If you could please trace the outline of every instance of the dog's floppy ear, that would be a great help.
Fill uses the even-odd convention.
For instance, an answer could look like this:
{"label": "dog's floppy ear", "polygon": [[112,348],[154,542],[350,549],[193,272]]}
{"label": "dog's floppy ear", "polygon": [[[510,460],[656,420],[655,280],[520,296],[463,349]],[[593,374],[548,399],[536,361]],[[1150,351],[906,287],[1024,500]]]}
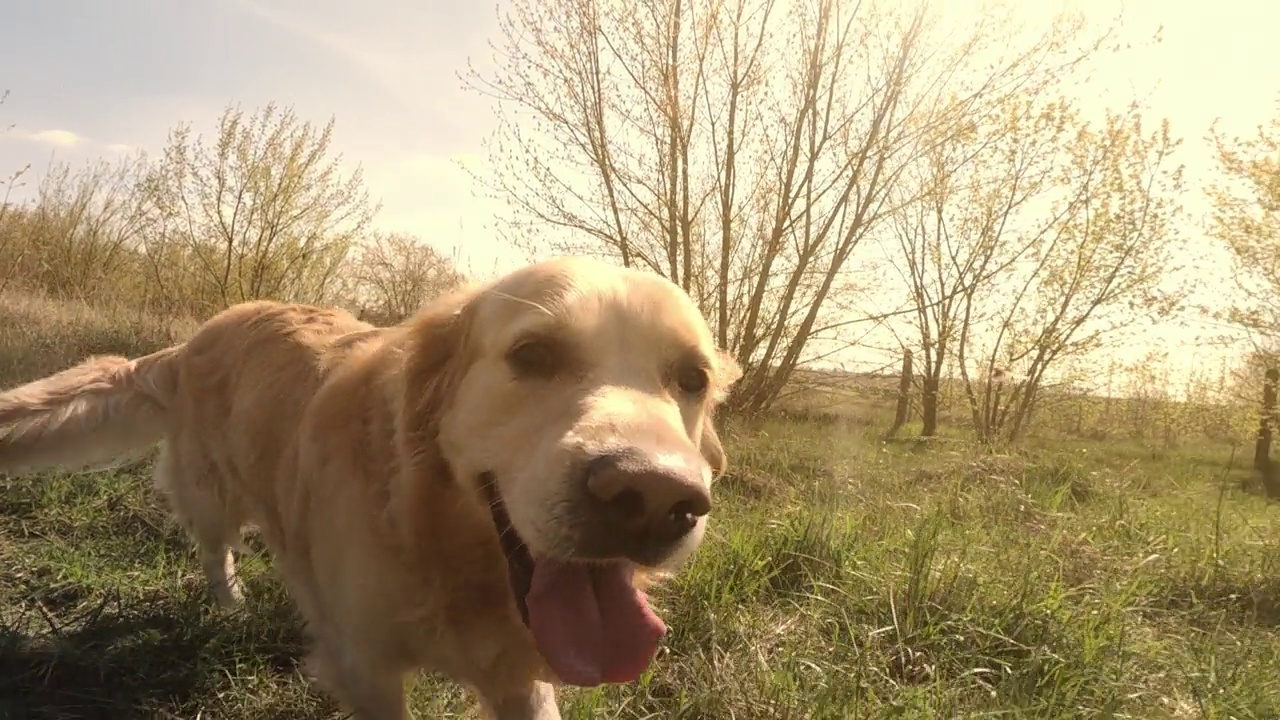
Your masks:
{"label": "dog's floppy ear", "polygon": [[[439,426],[441,418],[451,405],[454,393],[468,366],[467,343],[476,292],[468,289],[443,296],[432,302],[407,321],[401,329],[405,334],[402,347],[404,355],[401,375],[398,438],[403,456],[413,458],[415,462],[431,462],[431,456],[437,455]],[[421,468],[433,472],[440,468]]]}
{"label": "dog's floppy ear", "polygon": [[[699,447],[702,454],[710,466],[713,473],[713,479],[722,475],[727,468],[727,457],[715,426],[713,414],[709,411],[703,422]],[[732,386],[742,377],[741,367],[731,355],[724,351],[717,351],[714,372],[715,376],[713,402],[718,405],[727,399]]]}
{"label": "dog's floppy ear", "polygon": [[714,419],[708,415],[703,421],[701,437],[699,445],[700,452],[709,465],[712,471],[713,479],[720,477],[727,468],[727,457],[718,434],[714,426]]}
{"label": "dog's floppy ear", "polygon": [[[476,498],[478,489],[459,482],[443,453],[439,439],[441,423],[451,409],[458,388],[472,362],[472,349],[467,337],[471,334],[478,290],[467,290],[447,295],[433,301],[398,328],[397,350],[400,354],[394,390],[397,396],[396,431],[398,473],[390,482],[388,505],[390,525],[401,543],[412,548],[434,547],[438,553],[442,543],[458,542],[468,521],[465,508],[477,513],[482,506],[466,503],[464,498]],[[441,518],[438,507],[457,507],[461,513]]]}
{"label": "dog's floppy ear", "polygon": [[719,350],[716,354],[713,371],[715,390],[713,396],[713,400],[716,404],[720,404],[727,399],[730,391],[734,385],[743,376],[743,370],[735,358],[725,350]]}

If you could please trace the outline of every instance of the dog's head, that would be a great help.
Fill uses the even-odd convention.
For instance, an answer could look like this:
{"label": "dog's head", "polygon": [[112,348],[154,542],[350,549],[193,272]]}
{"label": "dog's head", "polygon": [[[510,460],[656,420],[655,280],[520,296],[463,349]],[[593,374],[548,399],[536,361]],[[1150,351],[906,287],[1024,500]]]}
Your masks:
{"label": "dog's head", "polygon": [[504,538],[516,600],[550,665],[564,681],[585,685],[633,678],[647,663],[660,625],[633,584],[636,569],[673,570],[701,543],[712,504],[710,487],[727,463],[711,414],[741,373],[734,360],[716,348],[710,329],[693,302],[679,287],[658,276],[583,259],[563,259],[527,267],[478,290],[443,302],[420,318],[406,371],[421,397],[410,400],[420,411],[417,424],[428,425],[455,482],[474,484],[477,500],[492,504],[496,532]]}

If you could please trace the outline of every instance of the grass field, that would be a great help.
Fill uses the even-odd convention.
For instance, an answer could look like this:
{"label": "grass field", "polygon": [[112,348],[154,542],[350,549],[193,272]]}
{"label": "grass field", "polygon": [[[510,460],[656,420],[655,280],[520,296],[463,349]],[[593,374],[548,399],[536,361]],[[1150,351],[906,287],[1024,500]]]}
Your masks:
{"label": "grass field", "polygon": [[[567,718],[698,718],[995,717],[1280,718],[1280,535],[1275,508],[1240,488],[1241,462],[1226,445],[1186,443],[1179,450],[1151,450],[1137,444],[1037,439],[1001,455],[951,441],[927,449],[878,439],[883,428],[860,421],[774,421],[729,425],[725,434],[734,469],[716,488],[718,506],[708,540],[688,570],[658,595],[661,610],[672,630],[648,678],[633,686],[561,694]],[[0,718],[328,718],[338,710],[299,676],[301,629],[264,555],[244,559],[248,604],[236,615],[211,609],[192,550],[152,496],[146,463],[112,473],[0,479]],[[32,301],[6,303],[0,312],[0,384],[9,385],[61,367],[86,352],[142,352],[182,329]],[[473,717],[469,701],[450,685],[424,677],[414,685],[414,708],[420,717]]]}

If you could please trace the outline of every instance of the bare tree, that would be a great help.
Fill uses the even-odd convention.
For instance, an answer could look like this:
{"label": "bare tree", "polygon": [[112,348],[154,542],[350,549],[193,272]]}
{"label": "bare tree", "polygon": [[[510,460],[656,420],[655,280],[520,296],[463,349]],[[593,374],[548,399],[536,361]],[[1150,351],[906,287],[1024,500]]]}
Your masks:
{"label": "bare tree", "polygon": [[354,279],[356,283],[357,302],[366,318],[382,323],[398,322],[419,309],[424,303],[460,285],[464,279],[453,258],[448,257],[418,238],[403,234],[391,233],[376,235],[361,245],[353,259]]}
{"label": "bare tree", "polygon": [[987,102],[1052,76],[1098,46],[1074,47],[1068,41],[1079,24],[1060,22],[1027,47],[1008,49],[1002,18],[988,16],[948,50],[937,50],[938,32],[924,3],[745,0],[517,0],[501,20],[504,36],[496,72],[469,76],[471,86],[496,98],[501,120],[494,146],[497,171],[481,180],[513,209],[507,232],[527,249],[601,255],[662,274],[688,290],[711,320],[719,341],[747,369],[730,402],[738,411],[759,411],[776,401],[797,366],[812,358],[809,339],[847,324],[848,317],[832,312],[830,301],[851,288],[850,257],[895,206],[889,192],[911,161],[931,143],[966,126],[966,117]]}
{"label": "bare tree", "polygon": [[293,112],[268,105],[249,115],[231,106],[221,115],[214,140],[208,144],[185,123],[171,131],[165,152],[143,186],[152,211],[146,246],[154,281],[170,297],[179,298],[189,311],[203,314],[240,301],[261,297],[324,303],[331,298],[341,266],[353,244],[362,236],[374,215],[358,168],[349,174],[343,174],[340,157],[330,157],[333,120],[321,127],[299,120]]}
{"label": "bare tree", "polygon": [[966,310],[974,306],[978,293],[991,293],[991,281],[1026,255],[1059,220],[1050,213],[1025,212],[1028,207],[1054,186],[1057,154],[1067,136],[1072,113],[1063,102],[1041,102],[1033,96],[1013,95],[974,119],[967,131],[952,134],[920,154],[896,192],[910,198],[891,222],[896,243],[895,264],[908,287],[912,308],[913,341],[923,358],[920,370],[922,436],[937,434],[940,386],[955,357],[956,345],[965,329]]}
{"label": "bare tree", "polygon": [[[1170,292],[1161,286],[1164,275],[1171,270],[1182,240],[1173,227],[1182,186],[1182,167],[1171,167],[1170,155],[1178,144],[1165,121],[1155,131],[1147,131],[1137,110],[1120,113],[1109,113],[1102,123],[1075,122],[1055,173],[1056,192],[1050,193],[1043,209],[1053,221],[1034,231],[1019,258],[977,293],[961,294],[962,312],[956,359],[980,439],[1017,439],[1028,425],[1050,370],[1068,358],[1087,355],[1126,327],[1172,313],[1187,292]],[[998,368],[1014,371],[1003,378]]]}

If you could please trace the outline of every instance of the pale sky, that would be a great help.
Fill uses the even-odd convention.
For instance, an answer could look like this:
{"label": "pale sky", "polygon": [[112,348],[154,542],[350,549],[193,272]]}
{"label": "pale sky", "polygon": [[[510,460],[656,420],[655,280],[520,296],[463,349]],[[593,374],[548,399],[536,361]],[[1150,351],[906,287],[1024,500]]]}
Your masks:
{"label": "pale sky", "polygon": [[461,90],[457,75],[471,56],[484,61],[497,22],[493,3],[437,0],[370,0],[360,3],[331,0],[110,0],[18,0],[0,5],[0,91],[9,90],[9,99],[0,109],[0,126],[15,125],[0,138],[0,173],[30,162],[38,172],[53,156],[74,162],[138,148],[158,153],[170,127],[183,120],[208,133],[227,103],[240,103],[249,111],[270,101],[293,106],[300,117],[321,123],[335,116],[335,147],[346,160],[362,164],[371,196],[383,202],[380,225],[417,234],[447,249],[463,243],[486,271],[499,251],[485,230],[486,212],[472,197],[469,177],[453,163],[482,153],[481,144],[491,131],[492,116],[485,101]]}
{"label": "pale sky", "polygon": [[[300,116],[320,122],[337,117],[335,145],[347,161],[361,163],[371,195],[383,203],[380,226],[415,233],[445,250],[460,248],[466,270],[483,276],[521,261],[499,244],[490,228],[491,207],[473,195],[472,181],[456,162],[481,162],[494,121],[487,101],[462,89],[458,76],[470,59],[485,64],[497,28],[494,3],[433,0],[204,0],[195,3],[158,0],[16,0],[0,5],[0,89],[11,93],[0,112],[0,126],[15,126],[0,136],[0,175],[29,162],[37,173],[53,157],[74,162],[138,149],[159,152],[168,129],[183,119],[207,132],[229,101],[251,109],[270,101],[293,106]],[[1280,4],[1258,0],[1222,0],[1194,3],[1169,0],[1124,0],[1127,38],[1146,39],[1163,24],[1162,44],[1101,59],[1081,103],[1121,105],[1136,94],[1147,98],[1150,117],[1166,116],[1185,141],[1178,159],[1188,166],[1188,221],[1199,223],[1198,189],[1213,175],[1212,155],[1203,137],[1216,116],[1232,131],[1243,132],[1271,117],[1280,88],[1280,63],[1275,63]],[[1027,0],[1028,19],[1046,18],[1050,7],[1076,7],[1105,20],[1121,6],[1120,0]],[[1196,343],[1196,329],[1154,328],[1147,343]],[[947,9],[961,15],[978,0],[951,0]]]}

